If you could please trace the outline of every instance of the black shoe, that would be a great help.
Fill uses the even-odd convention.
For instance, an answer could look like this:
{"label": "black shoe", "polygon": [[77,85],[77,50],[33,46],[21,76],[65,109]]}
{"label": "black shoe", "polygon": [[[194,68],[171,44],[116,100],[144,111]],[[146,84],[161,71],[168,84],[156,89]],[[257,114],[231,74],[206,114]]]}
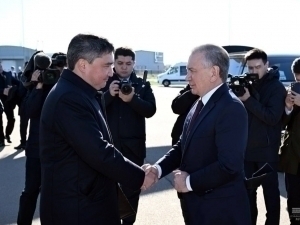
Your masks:
{"label": "black shoe", "polygon": [[6,139],[8,143],[12,143],[10,137],[11,136],[6,136]]}
{"label": "black shoe", "polygon": [[21,144],[19,146],[15,147],[13,148],[17,150],[25,149],[26,146]]}

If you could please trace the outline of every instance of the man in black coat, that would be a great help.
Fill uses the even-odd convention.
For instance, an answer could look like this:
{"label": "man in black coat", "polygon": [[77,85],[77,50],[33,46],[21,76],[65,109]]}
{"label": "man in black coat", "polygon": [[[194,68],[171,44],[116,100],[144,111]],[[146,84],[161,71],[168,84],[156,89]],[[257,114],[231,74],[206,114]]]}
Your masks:
{"label": "man in black coat", "polygon": [[[108,81],[105,88],[103,90],[104,92],[108,122],[116,148],[126,157],[141,167],[146,156],[146,141],[145,118],[150,118],[156,113],[156,107],[155,98],[149,82],[144,83],[142,78],[137,77],[133,69],[135,61],[135,54],[131,49],[121,47],[116,50],[114,55],[115,59],[114,66],[114,74]],[[122,185],[122,189],[135,211],[137,212],[140,190],[133,190]],[[136,214],[122,220],[122,224],[133,225],[136,219]],[[122,82],[132,86],[132,91],[128,91],[128,93],[123,93],[122,89],[120,86]]]}
{"label": "man in black coat", "polygon": [[112,139],[105,118],[104,108],[100,106],[97,96],[100,89],[104,87],[108,79],[112,74],[113,55],[114,47],[106,39],[91,35],[79,34],[72,39],[68,47],[67,58],[68,69],[64,70],[59,80],[50,92],[43,106],[40,123],[40,152],[42,176],[40,215],[42,225],[55,225],[70,224],[83,225],[87,224],[92,225],[106,224],[113,225],[120,225],[120,215],[118,207],[118,182],[134,190],[144,189],[154,182],[154,175],[146,177],[143,169],[124,157],[112,144]]}
{"label": "man in black coat", "polygon": [[[245,94],[239,98],[243,101],[248,113],[248,127],[249,131],[247,148],[245,156],[245,174],[247,178],[253,177],[251,175],[266,163],[267,163],[275,170],[263,181],[262,185],[267,213],[266,216],[266,225],[279,225],[280,213],[280,196],[278,180],[277,167],[279,159],[278,154],[281,138],[281,118],[284,112],[285,104],[286,91],[283,85],[279,80],[279,72],[277,67],[269,68],[267,54],[263,51],[259,49],[253,49],[246,54],[245,59],[250,73],[258,74],[259,80],[248,88],[245,88]],[[256,188],[249,191],[249,197],[251,209],[252,224],[255,225],[257,217]]]}
{"label": "man in black coat", "polygon": [[[0,61],[0,99],[3,105],[4,109],[4,113],[6,114],[7,120],[7,125],[5,131],[5,138],[9,144],[11,141],[10,136],[14,128],[15,119],[14,117],[14,113],[15,103],[10,101],[8,101],[9,97],[8,98],[9,92],[12,86],[19,86],[20,82],[15,78],[13,77],[11,72],[8,72],[4,71]],[[4,147],[4,140],[0,140],[0,145]],[[3,133],[2,129],[0,132]]]}

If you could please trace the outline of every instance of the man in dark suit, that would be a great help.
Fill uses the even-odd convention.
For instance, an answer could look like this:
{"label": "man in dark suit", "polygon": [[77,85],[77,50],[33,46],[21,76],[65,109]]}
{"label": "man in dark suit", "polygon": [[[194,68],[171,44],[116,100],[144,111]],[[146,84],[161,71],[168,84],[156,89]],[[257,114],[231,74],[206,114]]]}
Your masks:
{"label": "man in dark suit", "polygon": [[68,69],[64,70],[59,80],[50,92],[43,106],[40,123],[40,153],[42,177],[40,211],[41,225],[82,224],[97,225],[101,224],[120,225],[120,216],[118,206],[118,183],[135,190],[148,188],[153,181],[154,175],[146,177],[144,170],[124,157],[112,144],[112,139],[105,118],[104,106],[99,103],[98,91],[105,86],[108,79],[113,74],[112,67],[114,46],[105,39],[92,35],[79,34],[72,39],[68,47],[67,58]]}
{"label": "man in dark suit", "polygon": [[179,197],[185,224],[192,225],[213,225],[217,224],[250,225],[250,211],[246,188],[244,182],[244,157],[247,141],[247,113],[242,103],[228,88],[226,83],[229,65],[229,55],[223,48],[209,44],[195,48],[189,58],[187,67],[188,71],[187,77],[192,93],[200,97],[188,114],[184,124],[183,132],[179,140],[166,155],[161,158],[152,166],[147,166],[146,171],[151,171],[161,178],[174,171],[174,185]]}

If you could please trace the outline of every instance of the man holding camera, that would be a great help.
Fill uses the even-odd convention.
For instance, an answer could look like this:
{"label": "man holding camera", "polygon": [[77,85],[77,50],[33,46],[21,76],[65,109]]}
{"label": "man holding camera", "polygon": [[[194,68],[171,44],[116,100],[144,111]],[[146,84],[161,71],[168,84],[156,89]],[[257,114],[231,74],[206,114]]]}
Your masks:
{"label": "man holding camera", "polygon": [[300,225],[300,212],[299,214],[300,206],[300,126],[299,128],[300,120],[300,58],[298,58],[293,61],[291,68],[297,83],[293,83],[292,87],[287,96],[285,102],[285,111],[283,117],[283,126],[285,129],[284,141],[280,149],[280,162],[279,166],[281,171],[285,172],[285,180],[287,195],[287,204],[291,225]]}
{"label": "man holding camera", "polygon": [[[52,88],[55,84],[55,81],[51,84],[43,78],[43,70],[37,66],[35,62],[35,68],[30,69],[34,71],[30,77],[31,87],[29,87],[29,92],[28,97],[25,101],[25,112],[30,120],[29,134],[27,144],[25,150],[26,159],[25,172],[26,170],[25,179],[25,187],[20,197],[18,218],[17,221],[18,225],[24,225],[31,224],[36,207],[37,199],[40,191],[41,183],[41,166],[39,152],[40,147],[39,144],[39,134],[40,118],[43,105],[48,94]],[[58,66],[50,65],[51,69],[57,71],[57,73],[61,73],[65,65]],[[49,66],[52,61],[47,55],[40,53],[38,56],[43,58],[44,61],[49,61]],[[60,53],[55,53],[52,57],[53,59]]]}
{"label": "man holding camera", "polygon": [[[245,60],[250,74],[258,74],[259,80],[251,85],[248,90],[245,86],[245,94],[239,98],[242,100],[248,113],[248,142],[245,157],[245,174],[247,178],[251,178],[253,174],[267,163],[273,168],[273,172],[268,175],[262,183],[263,190],[266,208],[266,225],[279,225],[280,213],[280,194],[278,184],[277,163],[278,165],[278,150],[280,145],[281,129],[281,118],[284,111],[284,104],[286,95],[286,91],[283,85],[279,80],[279,73],[278,68],[274,67],[269,69],[267,54],[263,51],[259,49],[252,49],[245,56]],[[258,213],[256,200],[257,188],[249,190],[249,197],[251,210],[252,224],[255,225]]]}
{"label": "man holding camera", "polygon": [[[114,54],[115,59],[114,64],[114,72],[113,76],[109,78],[105,88],[103,89],[106,107],[108,124],[111,130],[113,140],[116,147],[124,156],[140,166],[144,165],[144,159],[146,156],[146,143],[145,118],[150,118],[156,113],[156,107],[155,98],[149,82],[144,83],[142,78],[138,78],[133,69],[135,62],[135,54],[131,49],[122,47],[117,49]],[[133,191],[123,186],[122,189],[135,211],[137,211],[140,191]],[[123,219],[122,224],[126,225],[133,224],[136,219],[136,215]]]}

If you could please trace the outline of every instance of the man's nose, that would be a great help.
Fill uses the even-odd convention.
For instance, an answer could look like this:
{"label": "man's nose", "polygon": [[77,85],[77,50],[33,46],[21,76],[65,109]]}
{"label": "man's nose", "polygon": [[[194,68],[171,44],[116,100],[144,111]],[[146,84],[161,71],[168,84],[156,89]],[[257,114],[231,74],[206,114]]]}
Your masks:
{"label": "man's nose", "polygon": [[113,76],[113,69],[111,67],[108,73],[108,76],[111,77]]}

